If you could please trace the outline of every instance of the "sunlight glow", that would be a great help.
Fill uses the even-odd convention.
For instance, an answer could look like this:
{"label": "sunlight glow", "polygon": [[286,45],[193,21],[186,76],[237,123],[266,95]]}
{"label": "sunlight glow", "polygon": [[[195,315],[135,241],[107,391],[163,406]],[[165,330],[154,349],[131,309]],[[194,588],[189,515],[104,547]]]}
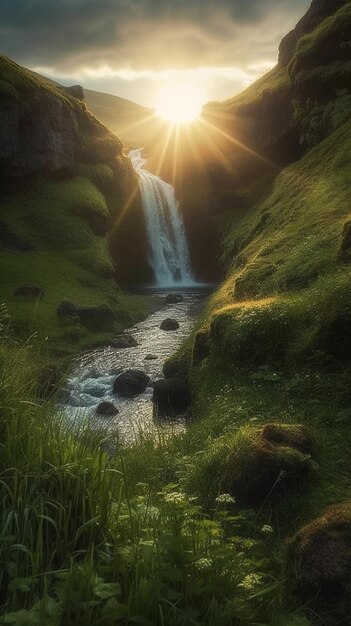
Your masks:
{"label": "sunlight glow", "polygon": [[172,86],[168,89],[164,88],[158,95],[157,100],[156,115],[161,118],[175,125],[180,124],[190,123],[199,118],[203,103],[199,92],[196,87],[188,83],[179,83]]}

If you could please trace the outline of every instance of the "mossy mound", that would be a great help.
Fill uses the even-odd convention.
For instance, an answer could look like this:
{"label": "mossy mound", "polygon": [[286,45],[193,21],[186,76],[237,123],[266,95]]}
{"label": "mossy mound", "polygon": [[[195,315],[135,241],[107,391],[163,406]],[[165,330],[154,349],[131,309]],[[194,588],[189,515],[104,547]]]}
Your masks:
{"label": "mossy mound", "polygon": [[298,485],[307,478],[313,466],[311,461],[312,437],[308,430],[302,425],[269,424],[262,428],[246,430],[236,443],[235,448],[229,456],[225,481],[227,489],[242,503],[252,506],[261,506],[270,499],[276,500],[282,497],[289,486]]}
{"label": "mossy mound", "polygon": [[339,505],[329,507],[316,519],[301,529],[293,538],[290,543],[291,554],[294,562],[299,594],[305,600],[311,600],[321,608],[331,610],[327,605],[331,602],[335,609],[338,601],[344,615],[350,615],[351,605],[351,500]]}

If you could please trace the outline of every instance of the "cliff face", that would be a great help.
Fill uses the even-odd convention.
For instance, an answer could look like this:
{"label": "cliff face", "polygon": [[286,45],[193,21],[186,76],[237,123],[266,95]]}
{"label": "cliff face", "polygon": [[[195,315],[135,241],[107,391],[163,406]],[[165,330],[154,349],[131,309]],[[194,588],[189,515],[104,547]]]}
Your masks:
{"label": "cliff face", "polygon": [[[103,340],[130,323],[136,317],[130,305],[141,312],[142,308],[135,300],[131,301],[121,293],[117,282],[140,277],[147,267],[145,232],[137,182],[129,160],[122,152],[123,142],[87,110],[80,89],[66,89],[50,85],[6,58],[0,57],[0,268],[1,298],[9,310],[13,325],[26,337],[33,331],[32,318],[39,337],[48,336],[51,344],[61,350],[84,347],[94,341]],[[101,309],[92,310],[88,324],[75,315],[60,316],[58,312],[63,301],[71,303],[69,310],[77,310],[81,307],[105,307],[106,317],[101,319]],[[134,272],[126,272],[130,265]]]}
{"label": "cliff face", "polygon": [[85,104],[70,94],[68,90],[54,88],[34,77],[23,69],[5,57],[0,57],[0,158],[2,175],[11,176],[38,173],[53,173],[61,170],[72,171],[77,163],[98,163],[111,161],[122,152],[123,142],[86,110]]}

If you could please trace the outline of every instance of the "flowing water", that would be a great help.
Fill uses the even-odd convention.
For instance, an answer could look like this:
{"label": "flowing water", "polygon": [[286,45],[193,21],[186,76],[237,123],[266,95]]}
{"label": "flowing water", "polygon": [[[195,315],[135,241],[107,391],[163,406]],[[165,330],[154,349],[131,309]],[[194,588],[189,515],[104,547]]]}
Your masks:
{"label": "flowing water", "polygon": [[143,168],[147,162],[143,155],[143,149],[137,149],[128,153],[138,177],[145,220],[149,249],[149,261],[154,273],[156,285],[164,288],[189,286],[194,284],[191,272],[190,256],[183,221],[175,195],[174,188],[157,176]]}
{"label": "flowing water", "polygon": [[[163,305],[146,319],[127,330],[139,342],[136,347],[118,349],[111,346],[94,350],[79,357],[63,391],[64,404],[63,409],[65,415],[79,424],[85,421],[93,428],[99,428],[111,433],[117,433],[122,440],[131,442],[140,430],[154,430],[152,395],[152,383],[163,377],[162,368],[164,363],[180,346],[191,330],[204,305],[204,301],[209,291],[200,287],[182,291],[183,301],[179,303]],[[142,369],[150,378],[150,385],[143,394],[130,398],[126,398],[113,394],[113,384],[117,376],[128,369]],[[114,417],[98,417],[95,410],[101,401],[112,401],[120,412]],[[162,321],[168,317],[176,319],[179,323],[179,330],[165,332],[159,328]],[[182,429],[185,422],[180,418],[172,423],[171,428]],[[145,359],[149,354],[157,358],[153,360]],[[170,428],[170,421],[163,428]]]}
{"label": "flowing water", "polygon": [[[175,353],[190,332],[200,312],[208,290],[194,282],[191,272],[190,258],[183,221],[173,187],[143,168],[146,163],[141,149],[129,153],[139,180],[149,246],[149,261],[154,272],[157,294],[162,297],[160,308],[146,319],[127,331],[139,342],[136,347],[120,349],[111,346],[94,350],[79,357],[63,391],[63,412],[78,425],[85,421],[91,427],[115,433],[124,441],[132,441],[140,430],[152,431],[155,426],[153,419],[152,383],[164,376],[162,370],[165,360]],[[131,398],[113,395],[113,384],[118,375],[129,369],[143,370],[150,378],[150,385],[144,393]],[[119,412],[115,417],[100,417],[95,410],[102,401],[114,402]],[[165,289],[175,289],[180,290],[183,300],[176,304],[165,304]],[[161,322],[167,317],[174,318],[179,322],[179,330],[166,332],[160,329]],[[171,428],[182,428],[184,422],[180,419],[173,422]]]}

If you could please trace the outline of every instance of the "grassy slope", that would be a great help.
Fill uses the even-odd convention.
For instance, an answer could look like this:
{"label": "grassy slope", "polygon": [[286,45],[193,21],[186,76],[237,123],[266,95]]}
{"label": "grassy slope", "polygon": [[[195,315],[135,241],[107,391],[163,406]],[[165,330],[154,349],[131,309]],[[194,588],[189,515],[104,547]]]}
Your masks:
{"label": "grassy slope", "polygon": [[[80,214],[95,211],[106,217],[108,210],[104,197],[88,178],[78,176],[64,181],[42,180],[37,182],[28,190],[10,195],[1,204],[1,219],[17,237],[31,244],[33,251],[25,252],[3,248],[0,252],[1,264],[0,274],[1,296],[22,336],[37,332],[40,343],[49,336],[49,344],[60,349],[80,349],[90,343],[108,338],[110,331],[92,335],[85,329],[73,323],[64,323],[59,321],[56,310],[61,301],[67,300],[84,305],[94,305],[108,303],[120,317],[120,324],[116,323],[116,331],[120,330],[143,310],[142,302],[137,298],[129,298],[121,293],[112,278],[105,278],[113,270],[108,250],[106,237],[94,235],[88,223]],[[44,296],[36,301],[14,296],[15,289],[25,284],[36,284],[44,290]]]}
{"label": "grassy slope", "polygon": [[[28,252],[12,249],[7,244],[0,246],[0,285],[1,301],[5,302],[18,332],[25,337],[32,333],[37,333],[39,345],[48,340],[50,348],[63,353],[84,348],[96,342],[107,340],[111,335],[111,329],[92,334],[87,328],[72,321],[60,322],[56,312],[57,306],[64,300],[83,305],[109,304],[116,313],[115,332],[119,332],[147,311],[149,305],[141,298],[123,295],[112,278],[113,268],[108,249],[107,234],[95,234],[94,224],[102,225],[102,233],[106,232],[109,224],[123,207],[126,200],[118,175],[106,164],[83,166],[77,165],[76,174],[63,178],[38,178],[30,183],[7,186],[2,192],[0,207],[0,220],[17,239],[27,242],[32,249]],[[1,56],[0,96],[18,99],[38,98],[42,92],[48,92],[73,107],[85,110],[85,105]],[[14,292],[19,286],[34,284],[44,289],[44,296],[38,300],[15,297]],[[119,166],[123,171],[123,158]],[[111,210],[111,196],[114,204]]]}
{"label": "grassy slope", "polygon": [[[228,268],[227,278],[213,297],[198,327],[208,337],[211,348],[210,357],[198,365],[191,363],[192,338],[174,358],[180,368],[189,368],[196,401],[194,413],[202,419],[188,430],[195,443],[189,460],[193,473],[189,480],[196,483],[206,501],[212,502],[218,485],[223,477],[231,445],[236,446],[241,437],[250,439],[250,429],[257,424],[271,421],[309,424],[317,437],[319,469],[303,490],[297,490],[273,510],[276,521],[285,536],[319,513],[324,505],[351,497],[350,482],[351,469],[348,446],[350,435],[350,333],[351,271],[347,254],[341,259],[340,254],[350,216],[351,185],[351,159],[350,122],[342,124],[342,115],[334,129],[330,126],[328,137],[311,150],[297,163],[287,168],[277,177],[272,191],[252,208],[248,214],[229,228],[223,244],[222,256]],[[275,70],[229,103],[227,107],[255,102],[282,80],[282,70]],[[304,38],[296,51],[319,49],[319,38],[331,33],[334,41],[337,34],[334,29],[344,23],[350,11],[350,3],[308,37],[308,48]],[[197,450],[196,462],[190,460]],[[312,56],[308,63],[316,62]]]}

